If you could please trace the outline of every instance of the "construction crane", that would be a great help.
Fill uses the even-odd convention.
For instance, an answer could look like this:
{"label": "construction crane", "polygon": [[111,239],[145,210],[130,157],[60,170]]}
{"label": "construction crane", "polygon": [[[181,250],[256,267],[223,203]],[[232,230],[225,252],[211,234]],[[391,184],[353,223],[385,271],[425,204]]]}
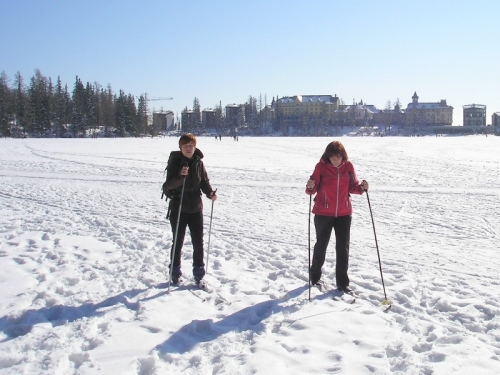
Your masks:
{"label": "construction crane", "polygon": [[148,98],[147,101],[152,101],[167,100],[173,100],[173,98],[172,97],[169,97],[165,98]]}

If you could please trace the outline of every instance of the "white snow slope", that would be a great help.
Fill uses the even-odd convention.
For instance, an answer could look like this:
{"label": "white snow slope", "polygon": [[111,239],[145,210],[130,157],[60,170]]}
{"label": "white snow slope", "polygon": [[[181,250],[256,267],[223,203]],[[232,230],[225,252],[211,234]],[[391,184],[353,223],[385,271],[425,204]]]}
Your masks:
{"label": "white snow slope", "polygon": [[[331,138],[225,138],[199,137],[198,142],[213,187],[219,189],[213,212],[207,280],[214,291],[192,290],[190,237],[186,236],[182,267],[187,280],[183,287],[166,288],[172,234],[160,188],[164,180],[163,172],[170,151],[178,149],[177,138],[135,139],[0,139],[0,374],[9,374],[373,374],[500,374],[500,285],[500,212],[499,207],[500,137],[341,137],[360,178],[370,181],[369,197],[373,214],[387,297],[394,303],[385,313],[381,302],[385,299],[367,196],[354,195],[350,270],[351,284],[359,296],[354,304],[332,299],[333,292],[322,293],[314,288],[308,301],[308,249],[309,197],[304,193],[305,183]],[[332,237],[323,276],[334,286],[334,241]],[[208,246],[211,202],[204,197],[205,251]],[[311,216],[311,249],[316,240]]]}

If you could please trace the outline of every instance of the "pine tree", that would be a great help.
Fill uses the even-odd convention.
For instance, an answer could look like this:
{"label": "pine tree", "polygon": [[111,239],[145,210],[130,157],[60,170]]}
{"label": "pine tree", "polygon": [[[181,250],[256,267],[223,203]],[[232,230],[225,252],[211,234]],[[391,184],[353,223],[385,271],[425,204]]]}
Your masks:
{"label": "pine tree", "polygon": [[102,123],[102,111],[101,106],[102,108],[101,96],[102,88],[100,84],[96,82],[94,82],[93,91],[94,91],[93,100],[93,105],[95,109],[95,121],[96,119],[95,127],[95,131],[96,131],[102,128],[103,124]]}
{"label": "pine tree", "polygon": [[27,130],[27,123],[28,119],[27,113],[28,101],[27,96],[25,92],[24,80],[19,71],[15,76],[14,108],[15,112],[15,135],[21,135],[26,136]]}
{"label": "pine tree", "polygon": [[219,134],[222,132],[223,116],[223,111],[221,101],[219,101],[219,104],[215,106],[215,126],[216,130]]}
{"label": "pine tree", "polygon": [[137,119],[137,112],[135,102],[135,97],[129,93],[126,97],[125,105],[126,121],[126,129],[129,135],[136,136],[141,135],[141,130],[138,124]]}
{"label": "pine tree", "polygon": [[100,106],[102,113],[101,120],[104,127],[104,133],[106,137],[111,137],[115,128],[116,123],[115,114],[115,99],[111,87],[108,83],[107,90],[101,90],[100,100],[101,104]]}
{"label": "pine tree", "polygon": [[54,90],[53,101],[53,112],[54,110],[52,130],[55,137],[66,137],[66,126],[69,122],[69,117],[71,101],[68,91],[68,86],[62,87],[61,77],[57,77],[57,81],[56,86]]}
{"label": "pine tree", "polygon": [[73,111],[73,103],[67,84],[65,85],[64,94],[64,103],[63,120],[62,122],[65,134],[63,135],[67,136],[67,133],[71,123],[71,118]]}
{"label": "pine tree", "polygon": [[49,85],[49,80],[41,74],[41,72],[37,69],[34,76],[30,79],[30,86],[28,90],[29,104],[29,117],[28,128],[29,132],[38,136],[46,135],[50,132],[51,126],[50,115],[51,85]]}
{"label": "pine tree", "polygon": [[199,129],[201,126],[202,121],[201,116],[201,108],[199,100],[196,96],[193,101],[193,109],[194,115],[192,119],[191,128],[192,129]]}
{"label": "pine tree", "polygon": [[94,88],[91,84],[87,82],[85,90],[85,105],[84,120],[86,132],[91,130],[94,132],[96,131],[97,123],[97,109],[95,101],[95,95]]}
{"label": "pine tree", "polygon": [[152,137],[158,135],[159,129],[153,129],[155,128],[148,129],[148,115],[147,98],[147,94],[145,94],[140,96],[138,101],[137,116],[137,123],[138,127],[141,131],[142,135],[144,136],[149,133]]}
{"label": "pine tree", "polygon": [[131,135],[136,136],[140,134],[140,130],[137,126],[135,105],[135,101],[133,96],[125,94],[123,90],[119,90],[119,96],[115,100],[115,110],[116,132],[118,136],[129,136]]}
{"label": "pine tree", "polygon": [[5,72],[2,72],[0,76],[0,132],[2,136],[6,137],[11,136],[10,124],[14,115],[13,110],[13,106],[12,94],[10,89],[8,85],[8,78]]}
{"label": "pine tree", "polygon": [[124,92],[121,90],[119,90],[119,94],[117,98],[115,95],[114,105],[115,111],[115,119],[116,135],[120,136],[124,136],[125,134],[125,125],[126,123],[124,109],[124,101],[125,103]]}
{"label": "pine tree", "polygon": [[46,132],[53,136],[53,128],[55,113],[55,112],[54,89],[52,81],[52,80],[49,76],[48,80],[47,95],[47,106],[48,110],[47,119],[48,120]]}
{"label": "pine tree", "polygon": [[86,102],[85,87],[77,75],[72,95],[72,101],[73,103],[71,117],[71,133],[73,137],[77,137],[84,136],[86,128],[85,125]]}
{"label": "pine tree", "polygon": [[258,119],[257,100],[255,97],[249,96],[248,102],[246,104],[245,102],[244,111],[244,116],[245,114],[244,120],[250,127],[255,128],[258,123]]}

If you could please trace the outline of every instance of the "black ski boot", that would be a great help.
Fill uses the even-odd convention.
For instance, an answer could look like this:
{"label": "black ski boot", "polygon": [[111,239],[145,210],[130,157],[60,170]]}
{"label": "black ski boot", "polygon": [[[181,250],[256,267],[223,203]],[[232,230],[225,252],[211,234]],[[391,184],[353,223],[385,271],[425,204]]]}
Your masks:
{"label": "black ski boot", "polygon": [[175,267],[174,267],[172,271],[172,276],[171,281],[173,285],[178,285],[182,280],[181,278],[182,274],[181,267],[179,266]]}

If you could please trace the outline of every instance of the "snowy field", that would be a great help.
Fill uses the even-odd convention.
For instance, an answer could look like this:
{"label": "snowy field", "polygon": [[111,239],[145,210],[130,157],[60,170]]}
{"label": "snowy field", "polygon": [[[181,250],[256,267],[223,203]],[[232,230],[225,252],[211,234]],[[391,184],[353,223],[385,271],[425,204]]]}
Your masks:
{"label": "snowy field", "polygon": [[[168,254],[172,239],[164,201],[160,200],[164,166],[170,151],[177,149],[177,138],[135,139],[1,139],[0,146],[0,374],[203,374],[423,374],[500,374],[500,186],[500,137],[341,137],[360,178],[370,181],[370,194],[387,295],[394,305],[385,313],[381,305],[384,296],[367,196],[352,196],[354,209],[351,239],[350,283],[359,296],[354,304],[332,299],[333,294],[312,290],[308,301],[308,220],[309,198],[304,192],[306,182],[330,138],[222,138],[198,138],[198,143],[213,187],[218,189],[218,200],[214,203],[207,280],[213,289],[212,293],[192,289],[190,239],[187,235],[183,255],[183,270],[187,278],[185,285],[167,292]],[[332,239],[324,269],[324,278],[334,284],[334,243]],[[204,197],[205,246],[207,250],[211,202]],[[311,217],[312,248],[315,236]]]}

